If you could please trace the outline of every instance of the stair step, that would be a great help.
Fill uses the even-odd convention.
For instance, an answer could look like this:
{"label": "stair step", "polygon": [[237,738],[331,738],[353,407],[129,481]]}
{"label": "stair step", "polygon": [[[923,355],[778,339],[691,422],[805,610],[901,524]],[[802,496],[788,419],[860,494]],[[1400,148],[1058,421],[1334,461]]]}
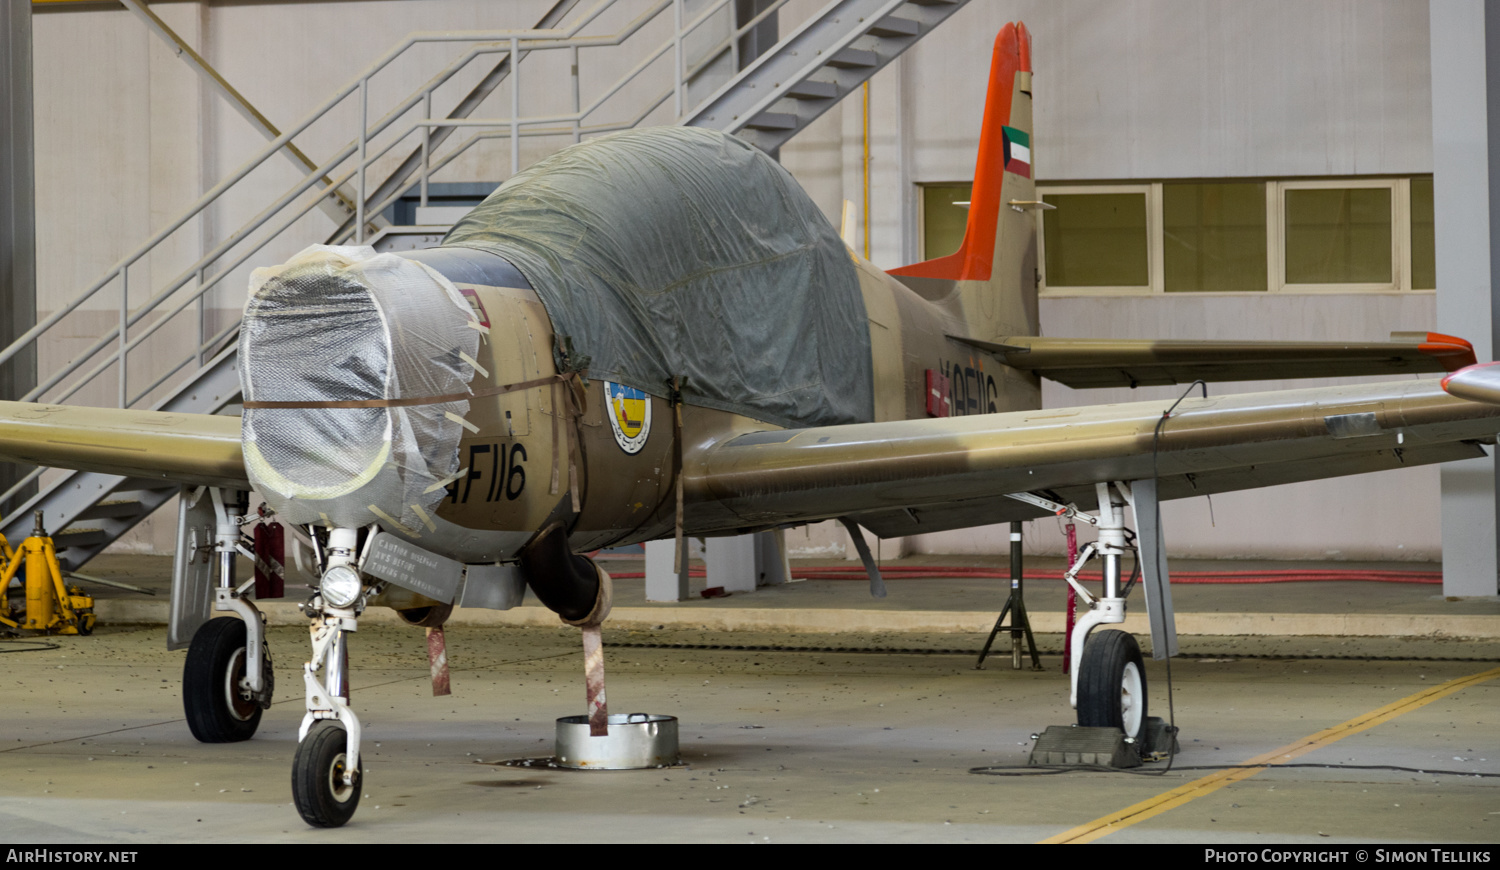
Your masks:
{"label": "stair step", "polygon": [[55,548],[59,551],[73,547],[88,547],[100,544],[107,543],[110,539],[104,530],[95,528],[69,528],[51,535]]}
{"label": "stair step", "polygon": [[796,128],[798,119],[796,115],[791,113],[771,112],[763,112],[747,123],[746,127],[753,129],[768,130],[790,130]]}
{"label": "stair step", "polygon": [[914,37],[920,33],[920,26],[918,22],[893,15],[885,18],[875,24],[868,32],[872,35],[882,37]]}
{"label": "stair step", "polygon": [[75,520],[137,516],[145,511],[145,507],[139,500],[129,499],[113,499],[99,502],[83,510],[76,516]]}
{"label": "stair step", "polygon": [[951,6],[958,2],[958,0],[909,0],[912,5],[923,6]]}
{"label": "stair step", "polygon": [[874,68],[879,62],[879,58],[875,51],[852,48],[846,48],[837,52],[828,60],[827,65],[838,68]]}
{"label": "stair step", "polygon": [[786,96],[795,99],[836,99],[839,93],[837,85],[833,83],[809,79],[795,84],[787,91]]}

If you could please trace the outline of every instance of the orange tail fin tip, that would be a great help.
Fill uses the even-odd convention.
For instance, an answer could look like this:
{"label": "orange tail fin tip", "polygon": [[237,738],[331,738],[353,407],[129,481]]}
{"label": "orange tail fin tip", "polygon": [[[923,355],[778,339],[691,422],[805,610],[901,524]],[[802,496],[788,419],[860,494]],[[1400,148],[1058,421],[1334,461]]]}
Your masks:
{"label": "orange tail fin tip", "polygon": [[1017,72],[1031,72],[1031,36],[1023,23],[1005,24],[995,41],[972,194],[964,240],[955,254],[889,270],[891,275],[959,280],[989,280],[993,268],[994,250],[1004,177],[1007,171],[1031,178],[1031,152],[1030,131],[1009,129],[1015,76]]}
{"label": "orange tail fin tip", "polygon": [[1431,332],[1427,332],[1426,341],[1418,345],[1419,352],[1438,360],[1448,372],[1454,373],[1464,368],[1477,364],[1477,359],[1471,343],[1462,338]]}

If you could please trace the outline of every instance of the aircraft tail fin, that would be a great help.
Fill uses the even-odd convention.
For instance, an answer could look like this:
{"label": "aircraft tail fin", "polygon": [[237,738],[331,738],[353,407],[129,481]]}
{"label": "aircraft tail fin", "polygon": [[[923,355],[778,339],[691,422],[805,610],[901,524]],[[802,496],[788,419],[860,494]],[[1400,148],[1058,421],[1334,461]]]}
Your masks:
{"label": "aircraft tail fin", "polygon": [[[1036,204],[1032,150],[1031,37],[1023,23],[1006,24],[995,40],[986,102],[964,239],[956,253],[890,270],[891,275],[906,278],[974,282],[990,286],[975,288],[977,292],[1031,301],[1024,309],[1034,313],[1036,240],[1033,214]],[[1006,322],[1003,327],[1012,332],[1027,329],[1029,317],[1021,312],[1021,322]],[[1002,323],[973,323],[980,333],[1002,328]],[[994,310],[993,300],[985,308]]]}

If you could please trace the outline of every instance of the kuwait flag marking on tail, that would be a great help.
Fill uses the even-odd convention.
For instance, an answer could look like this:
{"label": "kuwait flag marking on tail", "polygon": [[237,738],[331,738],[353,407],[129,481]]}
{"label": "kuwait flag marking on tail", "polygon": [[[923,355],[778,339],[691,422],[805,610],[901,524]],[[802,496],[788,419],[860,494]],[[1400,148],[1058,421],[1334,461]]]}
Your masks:
{"label": "kuwait flag marking on tail", "polygon": [[1027,178],[1031,178],[1031,156],[1029,135],[1026,131],[1002,125],[1004,152],[1004,170]]}

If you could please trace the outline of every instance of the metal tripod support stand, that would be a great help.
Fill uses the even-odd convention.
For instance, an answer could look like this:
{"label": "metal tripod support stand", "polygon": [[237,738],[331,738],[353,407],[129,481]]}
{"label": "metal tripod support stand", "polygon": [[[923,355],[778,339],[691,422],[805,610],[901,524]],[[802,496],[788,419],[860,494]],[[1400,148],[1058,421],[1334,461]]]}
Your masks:
{"label": "metal tripod support stand", "polygon": [[[1012,643],[1012,669],[1022,669],[1022,637],[1029,649],[1033,671],[1043,671],[1026,609],[1023,594],[1021,522],[1015,521],[1010,523],[1010,594],[978,657],[975,668],[981,670],[997,635],[1004,630],[1010,632]],[[1010,625],[1005,624],[1008,615],[1011,619]]]}

